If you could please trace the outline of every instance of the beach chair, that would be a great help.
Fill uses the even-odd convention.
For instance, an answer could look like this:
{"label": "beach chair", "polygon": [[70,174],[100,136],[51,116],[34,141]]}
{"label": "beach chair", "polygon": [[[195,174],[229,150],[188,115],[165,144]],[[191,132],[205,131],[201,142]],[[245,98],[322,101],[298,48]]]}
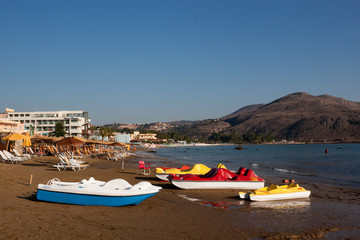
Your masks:
{"label": "beach chair", "polygon": [[8,163],[12,163],[12,164],[16,163],[20,163],[24,161],[25,161],[25,160],[13,157],[14,158],[9,157],[2,151],[0,151],[0,156],[3,162]]}
{"label": "beach chair", "polygon": [[13,151],[17,158],[18,157],[22,157],[27,159],[27,160],[31,158],[32,157],[28,154],[24,154],[22,155],[15,149],[13,149]]}
{"label": "beach chair", "polygon": [[[141,172],[142,172],[143,175],[150,175],[150,163],[146,165],[144,162],[145,161],[139,161],[139,166],[138,175],[140,171]],[[148,174],[147,172],[146,170],[148,170]]]}
{"label": "beach chair", "polygon": [[30,153],[30,155],[35,156],[36,155],[31,147],[28,147],[27,149]]}
{"label": "beach chair", "polygon": [[16,159],[24,161],[28,160],[28,159],[27,157],[23,157],[19,156],[21,157],[15,156],[9,152],[5,150],[3,150],[3,152],[8,158],[12,159]]}
{"label": "beach chair", "polygon": [[59,170],[58,171],[64,170],[68,170],[69,169],[75,171],[81,170],[85,170],[89,165],[90,164],[83,164],[83,160],[82,163],[76,162],[73,161],[79,161],[77,160],[71,159],[72,161],[69,161],[68,158],[63,155],[59,154],[57,154],[57,158],[58,157],[60,161],[55,165],[52,166],[55,167]]}
{"label": "beach chair", "polygon": [[71,158],[71,155],[69,159],[68,155],[60,153],[59,153],[57,154],[58,158],[62,158],[65,161],[67,161],[71,164],[83,164],[86,162],[81,160]]}
{"label": "beach chair", "polygon": [[112,156],[110,152],[108,152],[107,155],[107,160],[111,160],[118,161],[118,160],[115,156],[115,154],[113,155]]}

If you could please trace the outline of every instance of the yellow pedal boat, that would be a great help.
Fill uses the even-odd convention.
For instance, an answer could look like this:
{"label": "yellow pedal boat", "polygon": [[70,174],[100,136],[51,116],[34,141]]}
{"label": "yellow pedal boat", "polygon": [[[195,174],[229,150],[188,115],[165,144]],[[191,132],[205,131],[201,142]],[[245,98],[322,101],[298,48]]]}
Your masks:
{"label": "yellow pedal boat", "polygon": [[[160,168],[157,168],[155,172],[156,176],[160,179],[165,181],[169,180],[166,178],[171,174],[181,175],[190,174],[197,175],[201,175],[205,174],[211,170],[212,169],[202,164],[195,164],[194,166],[189,169],[183,170],[176,168],[172,168],[164,170]],[[226,169],[226,168],[223,164],[219,164],[218,163],[217,168],[222,168]]]}
{"label": "yellow pedal boat", "polygon": [[307,190],[295,183],[292,183],[288,185],[281,185],[283,186],[275,185],[273,184],[268,187],[261,188],[247,193],[243,192],[239,192],[239,195],[241,199],[249,199],[252,201],[263,201],[282,200],[291,199],[304,198],[308,198],[312,192]]}

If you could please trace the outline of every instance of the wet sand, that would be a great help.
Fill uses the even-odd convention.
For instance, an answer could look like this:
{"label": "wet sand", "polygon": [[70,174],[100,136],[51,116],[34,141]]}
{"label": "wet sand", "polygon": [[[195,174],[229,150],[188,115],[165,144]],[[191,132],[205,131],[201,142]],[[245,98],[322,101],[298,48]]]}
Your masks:
{"label": "wet sand", "polygon": [[[240,200],[237,190],[181,190],[166,182],[158,181],[154,173],[149,176],[137,175],[137,162],[140,158],[127,158],[125,165],[125,170],[121,170],[121,163],[102,159],[92,158],[84,159],[91,165],[86,170],[77,172],[69,171],[59,171],[51,166],[57,162],[57,157],[38,157],[21,164],[0,164],[0,239],[156,239],[302,239],[360,239],[360,190],[355,188],[338,188],[312,183],[299,183],[313,192],[310,199],[258,203]],[[42,202],[36,200],[36,188],[38,183],[44,183],[53,178],[58,178],[62,181],[78,181],[92,177],[98,180],[106,181],[116,178],[122,178],[133,184],[142,181],[148,181],[163,188],[158,194],[146,200],[137,206],[116,207],[94,206],[81,206]],[[151,162],[152,167],[159,166],[156,159],[146,158],[146,162]],[[269,182],[280,184],[280,179],[265,179]],[[29,178],[32,173],[34,181],[29,186]],[[175,162],[168,165],[174,166]]]}

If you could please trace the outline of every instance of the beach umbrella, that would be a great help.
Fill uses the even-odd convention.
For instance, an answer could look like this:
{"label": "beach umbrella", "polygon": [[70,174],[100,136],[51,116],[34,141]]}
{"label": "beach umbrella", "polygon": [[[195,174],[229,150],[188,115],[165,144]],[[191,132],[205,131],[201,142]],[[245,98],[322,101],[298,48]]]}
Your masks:
{"label": "beach umbrella", "polygon": [[31,140],[36,141],[51,142],[52,138],[47,136],[41,135],[34,135],[30,137]]}
{"label": "beach umbrella", "polygon": [[49,142],[54,143],[55,143],[65,138],[63,137],[48,137]]}
{"label": "beach umbrella", "polygon": [[31,140],[29,134],[27,133],[24,137],[23,142],[23,146],[27,146],[27,147],[31,146]]}
{"label": "beach umbrella", "polygon": [[18,133],[14,133],[12,134],[11,134],[7,136],[2,138],[2,139],[7,141],[6,149],[8,149],[9,143],[10,141],[23,140],[25,136],[26,135],[22,135]]}
{"label": "beach umbrella", "polygon": [[79,146],[85,144],[85,142],[78,138],[74,137],[68,137],[66,138],[65,138],[57,142],[56,141],[56,145],[61,146]]}
{"label": "beach umbrella", "polygon": [[65,138],[57,142],[56,141],[56,145],[61,146],[70,146],[72,149],[72,153],[73,155],[74,147],[80,146],[85,144],[85,142],[80,139],[76,137],[68,137],[66,138]]}
{"label": "beach umbrella", "polygon": [[18,133],[15,133],[11,134],[7,136],[2,138],[2,140],[11,141],[19,140],[23,140],[25,136],[26,135],[23,135]]}
{"label": "beach umbrella", "polygon": [[118,143],[120,142],[115,142],[111,144],[110,145],[110,146],[115,147],[121,147],[125,145],[126,144]]}

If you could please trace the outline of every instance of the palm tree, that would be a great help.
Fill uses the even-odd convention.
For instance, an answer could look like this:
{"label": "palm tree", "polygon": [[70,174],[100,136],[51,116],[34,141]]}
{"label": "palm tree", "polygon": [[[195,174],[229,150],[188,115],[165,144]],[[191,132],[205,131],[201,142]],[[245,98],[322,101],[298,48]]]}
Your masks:
{"label": "palm tree", "polygon": [[106,137],[110,138],[108,137],[113,136],[112,130],[110,128],[104,127],[100,127],[99,132],[99,134],[102,138],[103,141],[105,137]]}

